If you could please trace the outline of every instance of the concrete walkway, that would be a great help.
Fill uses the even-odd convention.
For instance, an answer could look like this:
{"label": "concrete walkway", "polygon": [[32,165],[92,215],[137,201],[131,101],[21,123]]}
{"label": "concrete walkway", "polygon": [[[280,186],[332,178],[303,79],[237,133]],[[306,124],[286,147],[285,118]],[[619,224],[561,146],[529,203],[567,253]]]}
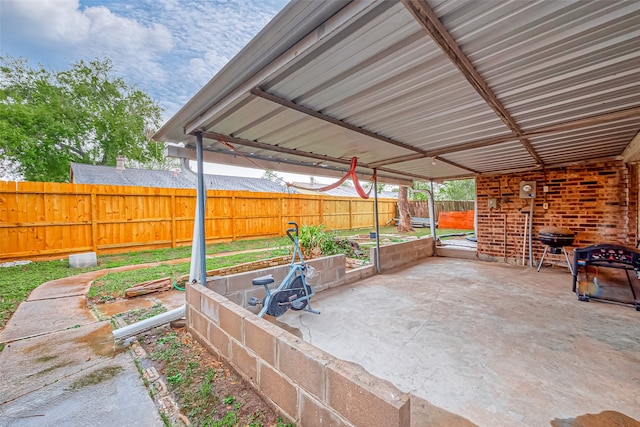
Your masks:
{"label": "concrete walkway", "polygon": [[101,426],[164,426],[159,413],[140,377],[129,352],[114,346],[111,323],[107,320],[99,321],[87,306],[86,296],[92,281],[108,272],[121,271],[145,266],[130,266],[120,268],[95,271],[48,282],[35,289],[26,301],[20,305],[0,335],[0,343],[7,343],[0,355],[0,426],[64,426],[68,427]]}

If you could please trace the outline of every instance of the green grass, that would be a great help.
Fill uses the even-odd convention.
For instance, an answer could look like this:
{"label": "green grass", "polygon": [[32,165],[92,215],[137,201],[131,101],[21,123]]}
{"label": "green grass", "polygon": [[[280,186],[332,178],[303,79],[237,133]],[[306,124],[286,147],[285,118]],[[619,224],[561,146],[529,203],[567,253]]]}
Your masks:
{"label": "green grass", "polygon": [[[168,277],[175,279],[178,277],[189,273],[190,263],[185,262],[172,265],[163,265],[130,271],[109,273],[96,280],[92,285],[88,294],[89,298],[95,298],[104,299],[124,296],[125,290],[136,284],[147,281]],[[216,269],[278,256],[287,255],[288,249],[274,249],[265,251],[244,253],[207,259],[206,265],[207,270]]]}
{"label": "green grass", "polygon": [[[191,245],[183,247],[104,255],[98,257],[98,267],[81,269],[69,269],[67,257],[61,260],[38,262],[12,267],[0,268],[0,328],[3,328],[20,303],[26,299],[31,291],[45,282],[98,269],[111,268],[129,265],[187,258],[191,256]],[[214,254],[264,248],[285,248],[278,251],[271,250],[270,255],[261,252],[256,254],[243,254],[220,258],[207,259],[207,269],[213,269],[256,260],[269,256],[287,255],[292,243],[285,237],[277,238],[246,240],[207,245],[207,254]],[[99,282],[103,288],[92,290],[91,297],[104,296],[107,300],[112,293],[118,294],[131,285],[168,276],[188,274],[189,264],[186,262],[181,264],[150,268],[123,273],[110,273]],[[368,234],[373,228],[358,230],[329,230],[342,238],[359,234]],[[422,236],[430,234],[430,228],[417,228],[410,235]],[[380,234],[396,234],[396,226],[380,227]],[[437,235],[463,232],[466,230],[437,229]]]}
{"label": "green grass", "polygon": [[[12,267],[0,268],[0,328],[3,328],[20,303],[26,299],[32,290],[45,282],[86,272],[100,269],[185,258],[191,258],[191,245],[177,248],[169,248],[147,251],[102,255],[98,257],[98,267],[79,269],[68,268],[68,257],[60,260],[36,262]],[[245,240],[225,243],[211,244],[207,246],[206,254],[213,254],[263,248],[267,247],[272,248],[291,245],[287,238],[280,238]],[[183,274],[188,273],[188,262],[177,269]],[[163,276],[152,276],[148,279],[170,276],[170,273]]]}

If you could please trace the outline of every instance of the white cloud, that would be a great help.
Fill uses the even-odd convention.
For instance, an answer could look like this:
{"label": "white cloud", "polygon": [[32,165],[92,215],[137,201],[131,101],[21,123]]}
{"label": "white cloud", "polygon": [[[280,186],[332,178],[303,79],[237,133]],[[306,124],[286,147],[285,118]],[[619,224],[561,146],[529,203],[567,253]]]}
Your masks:
{"label": "white cloud", "polygon": [[126,0],[0,0],[0,35],[2,52],[14,56],[23,56],[50,69],[64,69],[81,59],[110,58],[116,73],[152,96],[165,110],[165,118],[170,117],[180,108],[261,30],[274,15],[286,4],[287,0],[139,0],[133,2]]}
{"label": "white cloud", "polygon": [[170,50],[173,45],[172,35],[164,25],[158,23],[145,26],[134,20],[116,15],[104,6],[87,7],[82,8],[77,0],[3,0],[3,24],[12,25],[14,34],[27,39],[22,41],[40,48],[53,49],[75,55],[74,60],[108,57],[112,59],[116,70],[124,73],[131,72],[138,82],[146,79],[161,80],[165,78],[156,60],[161,54]]}

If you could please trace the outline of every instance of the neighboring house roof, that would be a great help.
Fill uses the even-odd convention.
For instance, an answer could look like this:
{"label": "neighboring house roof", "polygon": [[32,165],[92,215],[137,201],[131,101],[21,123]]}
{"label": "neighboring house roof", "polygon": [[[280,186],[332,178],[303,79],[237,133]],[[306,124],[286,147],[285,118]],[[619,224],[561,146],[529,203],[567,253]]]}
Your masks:
{"label": "neighboring house roof", "polygon": [[[119,170],[114,167],[73,163],[71,163],[71,181],[80,184],[92,184],[173,188],[196,188],[196,183],[187,176],[188,172],[159,170],[129,169]],[[296,192],[276,183],[262,178],[237,177],[205,174],[205,185],[208,189],[219,190],[285,193]]]}
{"label": "neighboring house roof", "polygon": [[[317,190],[328,185],[326,184],[316,183],[294,182],[299,193],[308,194],[322,194],[337,197],[360,197],[355,188],[350,186],[346,186],[342,185],[333,189],[319,193]],[[399,193],[384,191],[378,194],[378,198],[390,198],[397,199]],[[370,193],[370,197],[373,198],[373,193]],[[367,187],[364,191],[368,191]]]}

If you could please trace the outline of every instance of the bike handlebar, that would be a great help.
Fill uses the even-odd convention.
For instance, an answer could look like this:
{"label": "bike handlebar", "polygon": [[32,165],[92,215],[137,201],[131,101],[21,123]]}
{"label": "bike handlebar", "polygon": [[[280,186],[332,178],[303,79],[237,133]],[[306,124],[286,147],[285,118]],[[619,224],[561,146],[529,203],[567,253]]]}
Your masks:
{"label": "bike handlebar", "polygon": [[288,222],[288,225],[293,225],[296,227],[294,228],[290,228],[286,230],[286,233],[290,240],[295,243],[295,239],[292,235],[292,234],[290,233],[295,232],[296,239],[298,236],[298,224],[295,222]]}

